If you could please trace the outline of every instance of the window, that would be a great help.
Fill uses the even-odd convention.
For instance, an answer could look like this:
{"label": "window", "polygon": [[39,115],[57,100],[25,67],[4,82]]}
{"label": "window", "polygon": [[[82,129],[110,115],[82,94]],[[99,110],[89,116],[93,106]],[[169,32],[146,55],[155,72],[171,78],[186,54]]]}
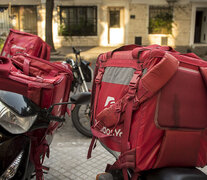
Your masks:
{"label": "window", "polygon": [[109,11],[110,19],[110,27],[113,28],[119,28],[120,26],[120,10],[111,10]]}
{"label": "window", "polygon": [[96,6],[88,7],[78,7],[74,6],[72,7],[60,7],[60,18],[59,35],[66,36],[93,36],[97,35],[97,8]]}
{"label": "window", "polygon": [[173,14],[173,13],[172,9],[168,7],[158,6],[150,6],[149,11],[149,33],[152,34],[171,34],[172,32]]}
{"label": "window", "polygon": [[11,24],[12,28],[18,30],[34,34],[37,34],[37,11],[36,6],[12,6],[11,9]]}

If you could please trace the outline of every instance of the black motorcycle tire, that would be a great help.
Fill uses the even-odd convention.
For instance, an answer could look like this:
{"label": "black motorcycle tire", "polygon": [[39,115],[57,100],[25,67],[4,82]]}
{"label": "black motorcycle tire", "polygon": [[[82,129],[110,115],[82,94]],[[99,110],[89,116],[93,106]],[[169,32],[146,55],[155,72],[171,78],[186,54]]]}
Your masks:
{"label": "black motorcycle tire", "polygon": [[[76,105],[74,109],[72,110],[71,114],[71,118],[74,126],[78,131],[79,132],[85,136],[91,138],[92,136],[91,130],[86,128],[87,127],[84,127],[82,123],[80,121],[80,110],[81,106],[84,106],[82,105]],[[88,120],[89,122],[87,123],[90,123],[90,117],[87,118],[89,118]]]}

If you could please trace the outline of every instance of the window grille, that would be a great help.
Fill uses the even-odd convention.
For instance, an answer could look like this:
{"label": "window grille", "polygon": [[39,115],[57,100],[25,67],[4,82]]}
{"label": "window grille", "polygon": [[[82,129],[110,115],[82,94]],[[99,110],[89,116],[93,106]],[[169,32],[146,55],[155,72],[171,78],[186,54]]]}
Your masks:
{"label": "window grille", "polygon": [[160,6],[150,6],[149,9],[149,34],[171,34],[172,32],[173,15],[173,11],[170,7]]}
{"label": "window grille", "polygon": [[79,6],[70,6],[68,7],[60,7],[60,18],[59,31],[59,35],[66,36],[92,36],[97,35],[97,7],[95,6],[89,6],[85,7]]}

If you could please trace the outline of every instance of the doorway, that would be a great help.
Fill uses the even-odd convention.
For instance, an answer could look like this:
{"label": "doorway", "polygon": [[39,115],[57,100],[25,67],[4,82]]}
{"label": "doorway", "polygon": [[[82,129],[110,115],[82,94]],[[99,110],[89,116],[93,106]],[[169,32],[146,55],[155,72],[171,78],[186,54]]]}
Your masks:
{"label": "doorway", "polygon": [[195,26],[194,43],[207,43],[207,8],[198,8],[196,11]]}
{"label": "doorway", "polygon": [[124,43],[124,8],[113,7],[108,9],[108,44],[111,45],[119,45]]}

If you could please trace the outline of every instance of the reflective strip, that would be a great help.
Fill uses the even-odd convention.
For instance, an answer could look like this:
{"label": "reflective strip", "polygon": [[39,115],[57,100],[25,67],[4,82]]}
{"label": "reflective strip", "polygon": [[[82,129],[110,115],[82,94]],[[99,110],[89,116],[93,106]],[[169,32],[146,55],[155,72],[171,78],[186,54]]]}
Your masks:
{"label": "reflective strip", "polygon": [[129,85],[129,81],[130,82],[135,71],[136,70],[132,68],[128,68],[112,67],[106,67],[105,72],[103,76],[102,82],[112,83],[116,84]]}

